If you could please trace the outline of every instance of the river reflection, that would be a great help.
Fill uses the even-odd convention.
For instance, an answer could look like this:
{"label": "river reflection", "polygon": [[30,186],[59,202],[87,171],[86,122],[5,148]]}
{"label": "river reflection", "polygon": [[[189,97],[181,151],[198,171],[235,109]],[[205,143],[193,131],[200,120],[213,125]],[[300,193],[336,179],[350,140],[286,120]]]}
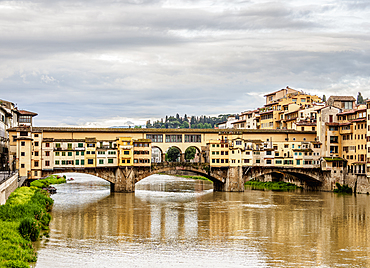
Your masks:
{"label": "river reflection", "polygon": [[197,181],[162,175],[154,175],[137,184],[136,192],[132,194],[109,193],[109,184],[92,176],[77,174],[67,174],[76,180],[57,187],[58,193],[53,196],[55,203],[52,214],[50,238],[43,240],[39,246],[37,267],[246,267],[329,267],[338,266],[369,267],[370,237],[369,218],[370,212],[369,195],[347,196],[316,192],[296,192],[247,191],[243,193],[214,193],[209,182]]}

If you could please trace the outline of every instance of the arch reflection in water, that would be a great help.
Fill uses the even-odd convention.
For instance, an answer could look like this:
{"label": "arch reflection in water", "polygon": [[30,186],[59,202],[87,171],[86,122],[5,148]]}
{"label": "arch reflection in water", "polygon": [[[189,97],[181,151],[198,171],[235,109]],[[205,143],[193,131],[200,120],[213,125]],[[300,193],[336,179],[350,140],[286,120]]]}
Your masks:
{"label": "arch reflection in water", "polygon": [[[205,191],[199,192],[194,191],[174,192],[140,190],[133,194],[111,194],[84,205],[70,206],[63,206],[63,200],[58,201],[59,189],[55,197],[56,203],[61,202],[54,207],[50,238],[40,250],[37,267],[211,267],[243,267],[247,266],[274,267],[304,266],[327,267],[351,265],[361,267],[369,267],[370,227],[366,224],[370,219],[369,196],[338,196],[331,193],[292,193],[249,191],[242,193],[217,193]],[[72,183],[60,187],[69,187],[70,195],[75,195]],[[159,174],[159,183],[165,183]],[[149,178],[155,184],[156,178]],[[162,185],[162,189],[168,189],[168,186]],[[180,178],[173,178],[172,183]]]}

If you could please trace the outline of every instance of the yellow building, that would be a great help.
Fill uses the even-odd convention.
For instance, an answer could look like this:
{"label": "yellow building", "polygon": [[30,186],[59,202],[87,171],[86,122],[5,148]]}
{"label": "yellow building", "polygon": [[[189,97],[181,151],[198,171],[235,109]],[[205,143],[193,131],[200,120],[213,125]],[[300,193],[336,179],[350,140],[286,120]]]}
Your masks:
{"label": "yellow building", "polygon": [[118,165],[121,166],[133,166],[134,163],[133,158],[133,141],[132,137],[119,137],[117,141],[118,150],[119,154],[119,161]]}
{"label": "yellow building", "polygon": [[339,125],[338,123],[339,136],[334,136],[330,137],[330,143],[339,143],[339,152],[342,157],[348,161],[348,171],[351,173],[366,173],[366,168],[367,144],[366,140],[367,132],[367,127],[366,106],[361,107],[361,106],[356,109],[343,112],[337,114]]}
{"label": "yellow building", "polygon": [[86,145],[84,166],[87,167],[95,167],[97,166],[96,159],[97,161],[96,153],[96,149],[97,141],[95,137],[90,137],[85,139],[85,143]]}

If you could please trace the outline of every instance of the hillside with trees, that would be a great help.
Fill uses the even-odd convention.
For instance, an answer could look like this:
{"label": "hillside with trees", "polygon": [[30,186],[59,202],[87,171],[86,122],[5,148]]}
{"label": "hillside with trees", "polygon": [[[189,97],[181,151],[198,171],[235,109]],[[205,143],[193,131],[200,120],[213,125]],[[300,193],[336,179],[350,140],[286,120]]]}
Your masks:
{"label": "hillside with trees", "polygon": [[188,117],[185,113],[184,117],[180,117],[177,113],[176,116],[167,116],[163,119],[155,121],[152,124],[149,119],[149,121],[147,121],[146,126],[148,128],[186,128],[201,129],[205,129],[214,128],[217,124],[222,122],[227,121],[227,117],[231,114],[219,115],[216,117],[205,116],[203,115],[198,117],[196,116],[192,116]]}

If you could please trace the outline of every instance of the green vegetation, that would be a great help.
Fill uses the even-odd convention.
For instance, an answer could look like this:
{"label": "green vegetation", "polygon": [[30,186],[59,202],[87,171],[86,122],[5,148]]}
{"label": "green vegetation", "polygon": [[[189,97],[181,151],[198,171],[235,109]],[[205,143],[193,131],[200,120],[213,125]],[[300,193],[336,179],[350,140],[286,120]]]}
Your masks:
{"label": "green vegetation", "polygon": [[56,175],[52,175],[46,178],[33,181],[30,185],[39,188],[46,188],[50,185],[53,184],[57,184],[66,183],[66,177],[65,175],[62,177]]}
{"label": "green vegetation", "polygon": [[196,154],[196,150],[195,147],[188,147],[185,151],[185,160],[190,160],[194,159]]}
{"label": "green vegetation", "polygon": [[[31,241],[35,241],[42,235],[46,235],[51,218],[50,213],[53,203],[47,192],[34,186],[29,187],[22,187],[15,190],[9,197],[5,205],[0,205],[0,268],[11,267],[18,268],[29,267],[29,262],[36,262],[36,253],[32,245]],[[57,178],[53,176],[44,180],[50,183],[54,183],[56,178],[59,181],[66,178]]]}
{"label": "green vegetation", "polygon": [[217,117],[202,116],[198,117],[194,116],[188,117],[185,113],[184,117],[180,117],[177,113],[176,116],[167,116],[163,119],[151,123],[149,119],[146,124],[146,128],[181,128],[204,129],[211,129],[215,127],[219,123],[227,121],[229,114],[221,115]]}
{"label": "green vegetation", "polygon": [[251,187],[253,189],[263,190],[282,191],[287,191],[299,189],[303,188],[294,184],[290,183],[280,182],[282,181],[276,182],[261,182],[257,180],[253,180],[245,182],[245,186]]}
{"label": "green vegetation", "polygon": [[207,178],[202,176],[198,176],[184,175],[175,175],[171,174],[159,173],[159,175],[166,175],[178,177],[188,178],[192,179],[201,180],[209,181],[213,182],[211,180]]}
{"label": "green vegetation", "polygon": [[337,189],[334,189],[333,192],[338,193],[345,193],[352,194],[352,188],[350,187],[347,186],[349,185],[343,185],[343,186],[338,183],[336,183],[336,185]]}
{"label": "green vegetation", "polygon": [[177,160],[180,156],[180,151],[179,149],[175,147],[170,147],[172,148],[169,148],[165,156],[166,157],[166,161],[172,162],[176,162]]}

